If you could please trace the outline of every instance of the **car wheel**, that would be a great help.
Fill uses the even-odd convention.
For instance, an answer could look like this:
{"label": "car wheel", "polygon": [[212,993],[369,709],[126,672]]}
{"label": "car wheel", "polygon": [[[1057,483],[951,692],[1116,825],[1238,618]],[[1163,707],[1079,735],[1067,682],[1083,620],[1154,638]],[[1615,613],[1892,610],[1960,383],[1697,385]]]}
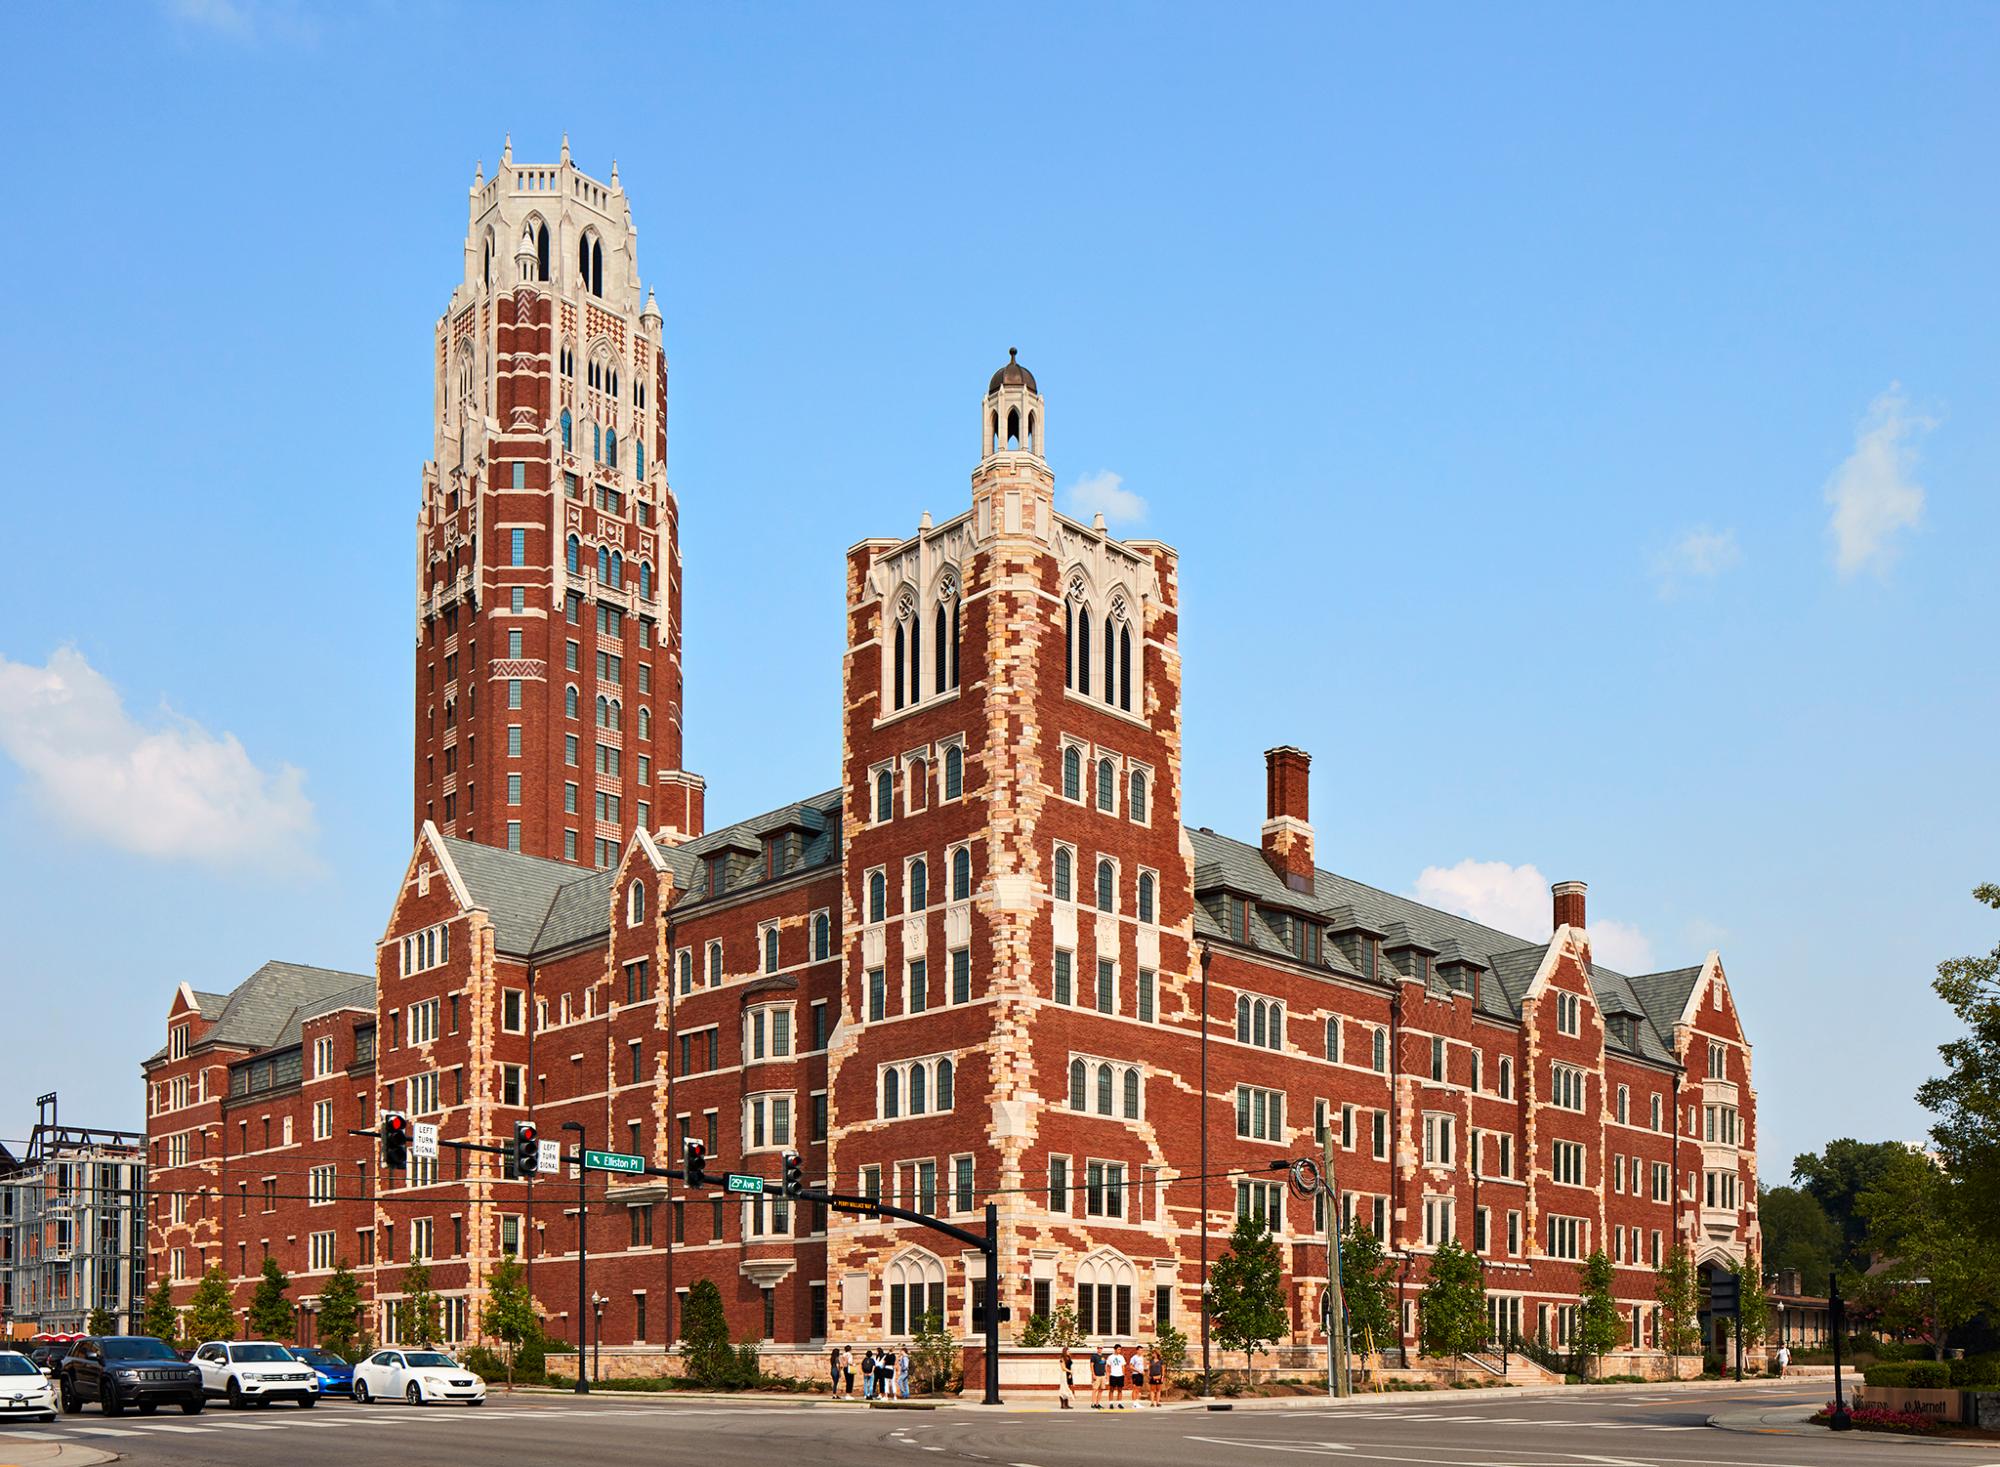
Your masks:
{"label": "car wheel", "polygon": [[78,1414],[81,1410],[81,1402],[71,1381],[66,1377],[61,1381],[59,1394],[61,1409],[64,1414]]}
{"label": "car wheel", "polygon": [[352,1392],[354,1401],[360,1405],[366,1405],[370,1403],[371,1398],[366,1382],[358,1377],[353,1381]]}
{"label": "car wheel", "polygon": [[409,1406],[420,1406],[424,1404],[421,1389],[417,1382],[413,1381],[407,1385],[405,1396]]}
{"label": "car wheel", "polygon": [[241,1410],[245,1403],[238,1380],[232,1377],[228,1382],[226,1388],[227,1403],[231,1409]]}
{"label": "car wheel", "polygon": [[301,1408],[311,1408],[317,1405],[318,1397],[315,1395],[310,1395],[299,1397],[298,1404]]}
{"label": "car wheel", "polygon": [[105,1382],[102,1388],[101,1401],[102,1414],[108,1417],[116,1417],[121,1415],[124,1410],[116,1382]]}
{"label": "car wheel", "polygon": [[180,1409],[184,1414],[192,1415],[201,1413],[206,1403],[203,1399],[198,1398],[191,1400],[180,1402]]}

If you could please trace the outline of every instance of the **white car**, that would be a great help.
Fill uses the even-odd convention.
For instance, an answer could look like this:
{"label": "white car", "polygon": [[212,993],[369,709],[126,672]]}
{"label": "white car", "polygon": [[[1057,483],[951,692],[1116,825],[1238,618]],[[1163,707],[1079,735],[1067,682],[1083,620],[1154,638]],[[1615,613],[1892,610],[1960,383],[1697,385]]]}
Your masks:
{"label": "white car", "polygon": [[54,1421],[58,1410],[54,1384],[27,1356],[9,1351],[0,1351],[0,1420],[22,1417],[32,1417],[47,1421]]}
{"label": "white car", "polygon": [[201,1371],[205,1395],[225,1398],[232,1408],[278,1400],[291,1400],[301,1407],[314,1407],[320,1398],[317,1373],[296,1359],[285,1346],[271,1342],[211,1341],[197,1348],[192,1361]]}
{"label": "white car", "polygon": [[391,1348],[379,1350],[355,1366],[353,1390],[356,1403],[401,1398],[413,1406],[458,1400],[476,1407],[485,1404],[485,1381],[444,1354],[432,1350]]}

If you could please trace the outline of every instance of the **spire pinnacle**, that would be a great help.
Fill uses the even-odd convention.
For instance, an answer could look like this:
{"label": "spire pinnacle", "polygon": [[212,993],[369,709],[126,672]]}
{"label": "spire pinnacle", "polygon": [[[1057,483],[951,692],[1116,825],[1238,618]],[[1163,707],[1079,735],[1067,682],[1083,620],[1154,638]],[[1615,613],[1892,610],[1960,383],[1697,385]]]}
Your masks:
{"label": "spire pinnacle", "polygon": [[571,160],[569,137],[566,130],[562,136],[560,163],[567,165]]}
{"label": "spire pinnacle", "polygon": [[511,164],[511,133],[506,133],[501,158],[503,165]]}

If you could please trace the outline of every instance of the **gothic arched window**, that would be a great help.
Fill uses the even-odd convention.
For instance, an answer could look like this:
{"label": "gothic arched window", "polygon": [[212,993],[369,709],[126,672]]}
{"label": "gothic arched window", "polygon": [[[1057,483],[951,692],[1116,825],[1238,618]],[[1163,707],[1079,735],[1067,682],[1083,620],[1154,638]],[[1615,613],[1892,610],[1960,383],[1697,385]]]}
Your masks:
{"label": "gothic arched window", "polygon": [[925,1114],[927,1107],[927,1074],[924,1066],[920,1064],[912,1066],[909,1072],[909,1113],[913,1116]]}
{"label": "gothic arched window", "polygon": [[1107,1115],[1113,1114],[1113,1074],[1111,1066],[1107,1064],[1099,1064],[1096,1077],[1097,1107],[1098,1114]]}
{"label": "gothic arched window", "polygon": [[933,647],[934,669],[933,685],[935,691],[941,691],[953,685],[949,679],[951,640],[948,635],[948,619],[945,607],[941,604],[935,612]]}
{"label": "gothic arched window", "polygon": [[611,559],[608,547],[600,545],[598,552],[598,580],[609,583],[611,575]]}
{"label": "gothic arched window", "polygon": [[1112,864],[1109,859],[1100,859],[1097,866],[1096,877],[1096,890],[1097,906],[1099,910],[1109,912],[1114,910],[1115,894],[1115,878]]}
{"label": "gothic arched window", "polygon": [[906,638],[904,626],[899,619],[894,633],[893,692],[893,707],[900,710],[904,703],[905,670],[906,656]]}
{"label": "gothic arched window", "polygon": [[1063,901],[1072,900],[1072,857],[1068,848],[1059,846],[1055,851],[1053,866],[1053,891],[1055,899]]}
{"label": "gothic arched window", "polygon": [[1071,800],[1081,800],[1081,753],[1074,745],[1064,748],[1062,763],[1063,796]]}
{"label": "gothic arched window", "polygon": [[642,705],[638,712],[636,729],[637,737],[642,740],[650,739],[651,735],[651,713],[649,708]]}
{"label": "gothic arched window", "polygon": [[1108,813],[1115,811],[1115,770],[1111,758],[1100,758],[1097,769],[1097,802],[1100,810]]}
{"label": "gothic arched window", "polygon": [[900,1071],[894,1068],[889,1068],[883,1072],[883,1115],[885,1119],[894,1119],[900,1116]]}
{"label": "gothic arched window", "polygon": [[568,409],[564,409],[560,416],[560,426],[561,446],[564,452],[570,452],[572,448],[572,418]]}
{"label": "gothic arched window", "polygon": [[652,570],[650,561],[642,561],[640,568],[640,592],[643,599],[652,600]]}
{"label": "gothic arched window", "polygon": [[969,849],[961,846],[952,855],[952,900],[961,901],[969,899],[971,886],[971,863]]}
{"label": "gothic arched window", "polygon": [[617,452],[617,438],[615,430],[607,430],[605,437],[605,463],[615,469],[618,463]]}
{"label": "gothic arched window", "polygon": [[1144,923],[1154,922],[1155,890],[1154,876],[1149,872],[1140,874],[1137,893],[1138,920]]}
{"label": "gothic arched window", "polygon": [[1140,1080],[1138,1070],[1127,1068],[1123,1075],[1123,1116],[1127,1119],[1138,1119],[1140,1112]]}
{"label": "gothic arched window", "polygon": [[1147,818],[1146,804],[1148,791],[1146,777],[1142,771],[1134,770],[1131,775],[1129,782],[1128,813],[1135,822],[1144,823]]}
{"label": "gothic arched window", "polygon": [[1132,674],[1132,640],[1129,626],[1122,626],[1119,631],[1119,705],[1123,711],[1130,711],[1132,706],[1131,678]]}
{"label": "gothic arched window", "polygon": [[1115,702],[1115,668],[1114,656],[1116,644],[1116,630],[1112,617],[1106,616],[1105,625],[1103,684],[1103,699],[1108,705]]}
{"label": "gothic arched window", "polygon": [[921,857],[911,863],[909,870],[909,895],[908,910],[915,911],[923,910],[927,905],[927,864]]}
{"label": "gothic arched window", "polygon": [[813,941],[813,952],[815,961],[827,960],[830,955],[830,919],[827,913],[821,912],[814,918]]}
{"label": "gothic arched window", "polygon": [[568,571],[573,574],[580,574],[580,538],[572,534],[567,538],[566,547],[566,566]]}
{"label": "gothic arched window", "polygon": [[764,940],[764,969],[766,973],[775,973],[779,966],[779,934],[776,926],[766,929]]}
{"label": "gothic arched window", "polygon": [[877,923],[886,920],[886,880],[884,874],[878,871],[870,874],[869,883],[869,921]]}
{"label": "gothic arched window", "polygon": [[875,816],[877,822],[884,822],[892,818],[894,781],[891,772],[885,769],[879,772],[876,779]]}
{"label": "gothic arched window", "polygon": [[954,1087],[955,1076],[953,1062],[948,1058],[939,1061],[936,1075],[934,1100],[936,1111],[943,1112],[952,1110],[955,1104]]}
{"label": "gothic arched window", "polygon": [[946,749],[944,765],[944,799],[956,799],[961,796],[963,789],[963,753],[959,746],[953,745]]}
{"label": "gothic arched window", "polygon": [[610,558],[610,585],[614,588],[622,588],[623,578],[623,562],[622,553],[614,551]]}
{"label": "gothic arched window", "polygon": [[565,690],[565,710],[566,716],[573,718],[578,716],[579,704],[579,697],[577,688],[573,685],[568,685]]}
{"label": "gothic arched window", "polygon": [[643,438],[635,437],[634,442],[634,473],[643,479],[645,472],[645,454]]}
{"label": "gothic arched window", "polygon": [[1081,1059],[1072,1060],[1069,1075],[1069,1105],[1072,1110],[1082,1111],[1087,1109],[1087,1067]]}

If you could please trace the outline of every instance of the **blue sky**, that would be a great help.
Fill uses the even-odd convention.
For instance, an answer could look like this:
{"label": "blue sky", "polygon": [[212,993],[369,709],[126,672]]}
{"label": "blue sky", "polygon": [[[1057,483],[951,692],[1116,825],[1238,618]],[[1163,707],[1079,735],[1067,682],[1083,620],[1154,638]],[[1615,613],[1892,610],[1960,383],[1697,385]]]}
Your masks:
{"label": "blue sky", "polygon": [[1546,878],[1585,878],[1601,945],[1664,968],[1720,947],[1756,1043],[1767,1180],[1832,1135],[1919,1136],[1912,1094],[1949,1028],[1926,983],[1938,959],[1995,943],[1970,886],[2000,877],[1992,762],[2000,445],[1991,141],[2000,129],[2000,14],[1985,6],[1449,8],[1402,16],[1344,8],[948,7],[326,7],[184,0],[156,7],[13,7],[0,20],[12,66],[4,397],[24,444],[4,482],[8,557],[0,588],[0,964],[13,1020],[0,1036],[0,1137],[22,1134],[36,1092],[59,1088],[71,1120],[130,1125],[174,983],[226,990],[268,956],[367,968],[408,843],[411,524],[431,426],[430,331],[457,274],[474,160],[553,160],[566,129],[579,165],[628,188],[672,358],[672,477],[685,513],[688,764],[707,777],[712,820],[743,816],[835,782],[842,549],[964,505],[983,380],[1016,344],[1047,392],[1050,454],[1067,501],[1182,551],[1187,819],[1255,839],[1267,745],[1309,748],[1323,863],[1523,929],[1546,922]]}

